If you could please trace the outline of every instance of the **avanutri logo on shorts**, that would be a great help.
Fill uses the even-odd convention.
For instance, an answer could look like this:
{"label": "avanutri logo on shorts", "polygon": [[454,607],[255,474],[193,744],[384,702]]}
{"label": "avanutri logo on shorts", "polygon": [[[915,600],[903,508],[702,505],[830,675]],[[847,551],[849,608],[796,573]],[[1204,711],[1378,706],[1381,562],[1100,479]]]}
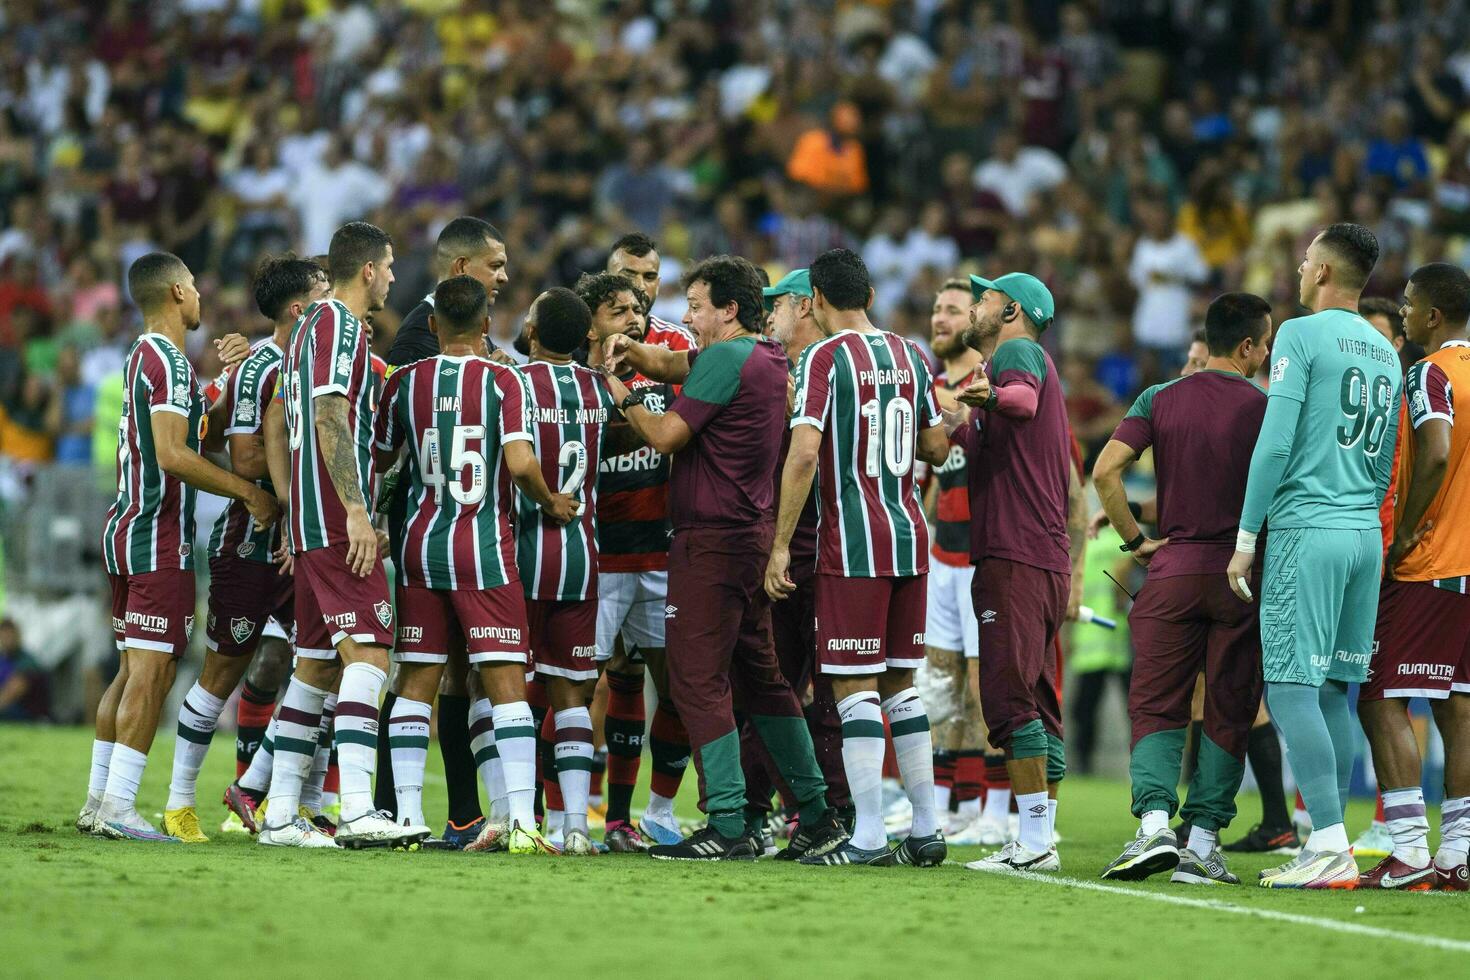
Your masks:
{"label": "avanutri logo on shorts", "polygon": [[357,624],[356,613],[351,611],[336,615],[328,615],[324,617],[326,621],[339,628],[345,630],[349,630],[355,628]]}
{"label": "avanutri logo on shorts", "polygon": [[845,652],[867,654],[876,654],[881,652],[881,640],[875,636],[866,638],[835,638],[829,639],[827,647],[829,652]]}
{"label": "avanutri logo on shorts", "polygon": [[1454,665],[1444,664],[1401,664],[1398,668],[1398,675],[1402,677],[1425,677],[1442,680],[1452,680],[1454,672]]}
{"label": "avanutri logo on shorts", "polygon": [[421,642],[423,638],[423,628],[416,626],[407,626],[399,628],[399,636],[401,641],[414,643]]}
{"label": "avanutri logo on shorts", "polygon": [[572,648],[572,657],[575,659],[582,659],[595,658],[596,654],[596,645],[589,645],[587,646],[577,646]]}
{"label": "avanutri logo on shorts", "polygon": [[471,627],[469,631],[469,638],[475,640],[493,640],[509,644],[520,644],[522,637],[521,629],[513,627],[482,626],[480,627]]}
{"label": "avanutri logo on shorts", "polygon": [[126,625],[134,626],[145,632],[162,634],[167,632],[169,628],[168,618],[164,616],[148,615],[129,611],[126,615]]}

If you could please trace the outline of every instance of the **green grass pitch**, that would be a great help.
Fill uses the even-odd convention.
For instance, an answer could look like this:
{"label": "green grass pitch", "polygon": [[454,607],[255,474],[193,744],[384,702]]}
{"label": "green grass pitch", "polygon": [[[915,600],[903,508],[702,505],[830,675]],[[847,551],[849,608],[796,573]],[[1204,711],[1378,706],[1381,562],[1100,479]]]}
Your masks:
{"label": "green grass pitch", "polygon": [[[1059,819],[1064,884],[969,872],[957,863],[980,857],[980,849],[952,848],[950,865],[936,869],[803,868],[770,862],[716,866],[664,864],[637,855],[571,859],[427,853],[267,851],[244,837],[217,834],[202,846],[123,844],[80,837],[71,826],[85,788],[90,732],[0,725],[0,977],[130,976],[414,977],[418,976],[881,977],[985,976],[1040,969],[1048,976],[1258,976],[1281,977],[1458,975],[1470,958],[1470,896],[1444,894],[1274,893],[1250,885],[1259,869],[1281,858],[1235,859],[1231,866],[1248,884],[1235,889],[1170,886],[1165,876],[1137,885],[1102,884],[1096,876],[1134,830],[1124,784],[1072,778],[1064,783]],[[220,737],[200,781],[206,830],[215,830],[224,814],[216,799],[234,770],[230,741]],[[161,731],[143,787],[139,808],[151,816],[164,802],[173,738]],[[425,796],[431,823],[443,823],[442,774],[434,751]],[[1244,797],[1237,832],[1258,813],[1256,798]],[[1350,813],[1350,830],[1360,830],[1371,814],[1361,802]],[[694,816],[694,798],[686,791],[680,813]]]}

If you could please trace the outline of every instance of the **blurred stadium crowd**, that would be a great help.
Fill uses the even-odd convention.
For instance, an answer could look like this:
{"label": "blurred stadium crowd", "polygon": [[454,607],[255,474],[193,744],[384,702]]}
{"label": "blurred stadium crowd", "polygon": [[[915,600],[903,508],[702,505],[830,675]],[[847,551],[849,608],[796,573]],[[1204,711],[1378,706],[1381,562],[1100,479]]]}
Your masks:
{"label": "blurred stadium crowd", "polygon": [[[1294,271],[1312,231],[1341,218],[1370,225],[1385,250],[1368,294],[1397,298],[1409,268],[1433,259],[1470,262],[1470,3],[1465,0],[738,0],[8,0],[0,9],[0,499],[15,507],[50,463],[89,468],[111,482],[124,353],[136,326],[121,280],[130,260],[158,247],[179,253],[201,279],[206,319],[194,352],[205,377],[213,373],[211,336],[264,327],[247,298],[252,265],[266,251],[322,252],[338,223],[364,217],[391,231],[399,254],[390,306],[401,315],[432,286],[428,247],[449,217],[474,212],[505,232],[512,282],[497,302],[495,331],[507,341],[538,290],[602,265],[609,242],[628,229],[653,234],[664,258],[664,295],[655,313],[679,319],[678,266],[716,251],[747,255],[777,276],[836,243],[860,249],[878,282],[877,323],[924,340],[935,286],[957,271],[1033,271],[1057,295],[1060,328],[1048,334],[1065,372],[1074,427],[1085,443],[1100,443],[1139,388],[1176,371],[1207,299],[1240,287],[1270,297],[1280,319],[1294,312]],[[378,321],[376,343],[386,350],[397,319],[390,309]]]}

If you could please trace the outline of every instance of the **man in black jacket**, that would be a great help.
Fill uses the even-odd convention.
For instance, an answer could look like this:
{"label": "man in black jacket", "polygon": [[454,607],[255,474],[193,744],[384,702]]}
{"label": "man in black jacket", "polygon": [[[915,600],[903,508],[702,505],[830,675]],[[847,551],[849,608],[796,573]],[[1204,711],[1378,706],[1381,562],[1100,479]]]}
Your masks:
{"label": "man in black jacket", "polygon": [[[479,281],[486,289],[492,310],[498,293],[508,281],[507,254],[501,233],[489,222],[470,216],[461,216],[450,221],[441,231],[436,243],[433,267],[440,281],[459,275],[467,275]],[[433,290],[403,318],[386,359],[390,366],[402,366],[439,353],[438,341],[428,328],[428,318],[433,309]],[[492,359],[505,363],[511,362],[487,336],[486,345]]]}

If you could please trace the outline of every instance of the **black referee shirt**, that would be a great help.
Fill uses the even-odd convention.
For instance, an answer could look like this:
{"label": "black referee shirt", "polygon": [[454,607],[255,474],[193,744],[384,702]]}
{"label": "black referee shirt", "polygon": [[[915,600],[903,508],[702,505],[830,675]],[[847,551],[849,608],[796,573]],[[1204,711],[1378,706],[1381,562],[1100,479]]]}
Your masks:
{"label": "black referee shirt", "polygon": [[[433,309],[433,294],[430,293],[403,318],[386,358],[388,365],[399,367],[439,354],[440,349],[437,337],[430,331],[428,321]],[[487,352],[492,353],[498,349],[496,344],[486,336]]]}

